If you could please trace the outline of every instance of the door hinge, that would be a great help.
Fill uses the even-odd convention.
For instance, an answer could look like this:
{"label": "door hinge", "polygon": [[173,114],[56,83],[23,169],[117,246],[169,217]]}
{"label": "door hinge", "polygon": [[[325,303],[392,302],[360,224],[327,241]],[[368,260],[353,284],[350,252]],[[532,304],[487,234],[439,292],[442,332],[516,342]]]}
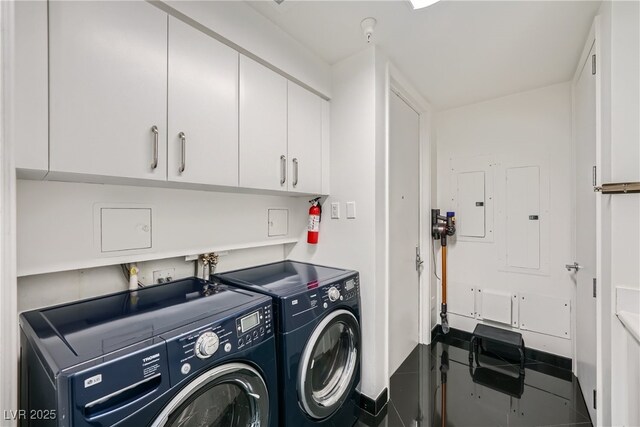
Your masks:
{"label": "door hinge", "polygon": [[592,75],[595,75],[596,73],[596,56],[594,53],[592,56]]}
{"label": "door hinge", "polygon": [[597,394],[596,389],[593,389],[593,409],[597,409],[597,404],[596,406],[597,399],[596,401]]}
{"label": "door hinge", "polygon": [[593,296],[595,299],[597,295],[596,286],[596,282],[597,284],[596,278],[593,278]]}
{"label": "door hinge", "polygon": [[592,168],[592,183],[593,187],[596,187],[597,185],[597,166],[594,165]]}

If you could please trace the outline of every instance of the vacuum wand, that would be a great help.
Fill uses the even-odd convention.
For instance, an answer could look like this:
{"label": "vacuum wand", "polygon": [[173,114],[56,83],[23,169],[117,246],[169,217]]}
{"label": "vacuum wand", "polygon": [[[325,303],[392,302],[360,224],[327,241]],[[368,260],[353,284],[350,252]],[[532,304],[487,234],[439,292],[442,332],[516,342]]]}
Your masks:
{"label": "vacuum wand", "polygon": [[441,319],[441,325],[443,333],[447,334],[449,331],[449,326],[447,316],[447,238],[455,234],[455,212],[447,212],[445,216],[440,215],[440,209],[432,209],[431,213],[432,225],[432,237],[435,239],[440,239],[442,251],[441,257],[442,259],[442,270],[441,272],[442,278],[441,282],[442,286],[442,296],[441,311],[440,315]]}

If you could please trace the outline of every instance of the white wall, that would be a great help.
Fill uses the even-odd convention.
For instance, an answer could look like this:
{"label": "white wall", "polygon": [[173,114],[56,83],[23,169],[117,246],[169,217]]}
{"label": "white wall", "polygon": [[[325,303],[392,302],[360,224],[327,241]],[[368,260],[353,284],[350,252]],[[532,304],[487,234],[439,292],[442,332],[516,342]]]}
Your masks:
{"label": "white wall", "polygon": [[167,4],[205,26],[244,49],[326,96],[331,98],[331,76],[330,67],[316,55],[272,22],[260,14],[246,3],[241,1],[168,1]]}
{"label": "white wall", "polygon": [[[115,292],[127,290],[129,285],[119,265],[109,266],[52,273],[27,276],[18,279],[18,312],[65,303]],[[283,260],[285,251],[283,244],[272,246],[226,251],[219,253],[219,261],[215,271],[220,272]],[[153,285],[153,271],[171,268],[175,269],[174,280],[192,276],[196,274],[196,261],[187,262],[184,257],[179,257],[136,263],[139,270],[138,279],[145,286]],[[196,275],[200,277],[202,273],[201,265]]]}
{"label": "white wall", "polygon": [[[283,196],[273,196],[159,188],[19,180],[17,204],[18,272],[19,276],[170,257],[243,247],[254,247],[296,240],[305,226],[306,216],[306,198]],[[133,205],[152,208],[152,249],[102,253],[100,249],[100,221],[96,214],[100,206],[124,207]],[[289,209],[288,235],[268,238],[267,217],[269,208]]]}
{"label": "white wall", "polygon": [[[496,208],[493,231],[496,235],[492,243],[471,242],[458,239],[449,245],[448,269],[449,289],[448,304],[460,297],[461,288],[452,286],[452,282],[509,293],[526,293],[566,299],[575,307],[574,285],[564,265],[571,262],[571,147],[571,90],[568,82],[437,113],[436,117],[438,206],[442,211],[455,210],[451,200],[452,195],[450,159],[492,156],[498,170],[508,164],[529,163],[538,159],[547,164],[550,190],[549,211],[541,214],[548,227],[548,236],[542,236],[541,240],[553,238],[547,254],[543,247],[540,259],[548,262],[548,274],[539,275],[508,272],[500,265],[501,219]],[[572,358],[572,340],[529,331],[522,331],[526,346]],[[452,327],[472,332],[477,320],[450,313],[449,322]],[[494,198],[496,207],[502,202],[496,173]],[[540,316],[546,315],[542,310]]]}
{"label": "white wall", "polygon": [[[384,168],[380,169],[380,144],[384,144],[384,138],[379,135],[380,129],[376,120],[379,116],[381,83],[384,92],[384,81],[380,80],[381,64],[378,51],[371,47],[332,66],[331,137],[330,155],[331,159],[331,195],[324,203],[324,215],[321,223],[319,243],[316,247],[303,242],[292,248],[289,258],[359,270],[361,277],[362,322],[363,343],[361,393],[375,399],[387,385],[388,377],[386,359],[386,305],[384,285],[384,266],[379,263],[384,242],[380,241],[380,227],[384,227],[384,217],[381,208],[380,193],[383,189],[377,187]],[[330,219],[330,205],[333,201],[340,204],[341,219]],[[346,202],[355,202],[357,217],[353,219],[346,219]]]}
{"label": "white wall", "polygon": [[[602,248],[603,277],[602,290],[602,329],[603,341],[602,369],[599,386],[603,389],[603,413],[598,416],[603,425],[640,425],[640,407],[636,404],[640,399],[640,346],[624,328],[615,315],[616,286],[640,290],[640,194],[601,196],[602,215],[604,226]],[[603,2],[600,12],[602,25],[602,151],[602,182],[640,182],[640,78],[640,6],[638,2],[614,2]]]}

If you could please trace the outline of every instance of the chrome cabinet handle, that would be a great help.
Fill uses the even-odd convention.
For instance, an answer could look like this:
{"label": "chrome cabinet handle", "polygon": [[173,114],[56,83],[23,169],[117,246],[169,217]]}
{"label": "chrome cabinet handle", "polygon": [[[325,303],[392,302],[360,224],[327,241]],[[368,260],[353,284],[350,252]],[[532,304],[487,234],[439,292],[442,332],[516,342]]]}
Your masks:
{"label": "chrome cabinet handle", "polygon": [[151,131],[154,135],[154,140],[153,159],[151,165],[151,169],[156,169],[158,165],[158,155],[159,133],[158,128],[155,124],[151,127]]}
{"label": "chrome cabinet handle", "polygon": [[297,158],[294,158],[292,161],[294,165],[294,180],[292,184],[294,188],[295,187],[296,187],[298,183],[298,175],[299,177],[298,171],[299,167],[299,163]]}
{"label": "chrome cabinet handle", "polygon": [[285,184],[286,180],[286,159],[285,155],[281,155],[280,157],[281,163],[281,177],[280,184],[281,186]]}
{"label": "chrome cabinet handle", "polygon": [[186,165],[186,136],[184,132],[180,132],[178,135],[179,139],[180,137],[181,142],[182,160],[181,165],[179,168],[179,173],[181,174],[185,171]]}

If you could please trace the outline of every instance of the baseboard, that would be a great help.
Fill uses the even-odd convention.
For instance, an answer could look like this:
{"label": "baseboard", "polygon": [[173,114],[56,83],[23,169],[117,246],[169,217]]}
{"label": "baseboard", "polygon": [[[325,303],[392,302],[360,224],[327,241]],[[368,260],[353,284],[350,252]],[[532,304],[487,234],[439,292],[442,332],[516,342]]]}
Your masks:
{"label": "baseboard", "polygon": [[359,406],[365,418],[369,418],[373,422],[380,421],[386,414],[388,399],[388,390],[386,387],[375,400],[363,394],[358,393],[358,398]]}
{"label": "baseboard", "polygon": [[[525,342],[525,357],[533,361],[547,364],[561,369],[572,370],[572,359],[562,356],[527,347],[526,346],[526,339]],[[437,324],[432,330],[432,343],[436,340],[443,340],[445,337],[452,338],[464,341],[470,341],[473,334],[469,332],[453,328],[452,327],[447,335],[443,334],[440,324]]]}

